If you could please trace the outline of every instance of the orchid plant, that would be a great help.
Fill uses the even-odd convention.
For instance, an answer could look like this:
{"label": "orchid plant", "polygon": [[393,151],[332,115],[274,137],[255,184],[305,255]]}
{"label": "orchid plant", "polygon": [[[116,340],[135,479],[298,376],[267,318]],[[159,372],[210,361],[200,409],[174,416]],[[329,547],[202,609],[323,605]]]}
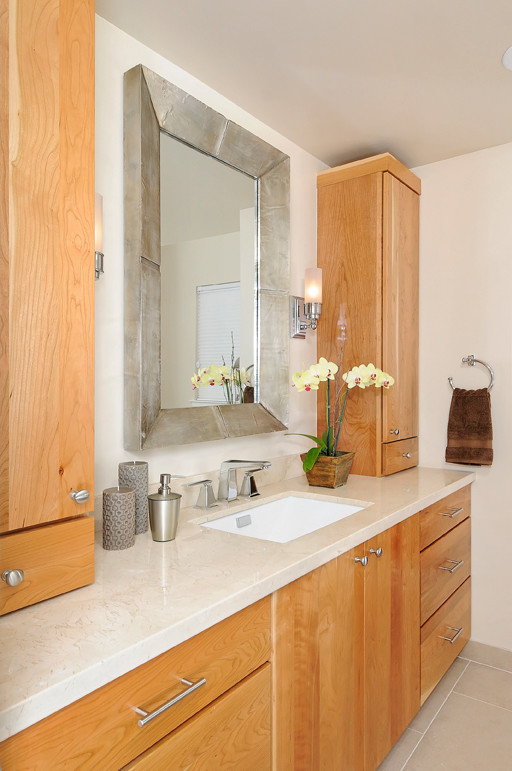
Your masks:
{"label": "orchid plant", "polygon": [[202,386],[211,386],[220,385],[224,388],[224,393],[227,404],[235,404],[244,402],[244,393],[245,387],[251,385],[250,371],[236,366],[238,360],[231,367],[224,365],[211,364],[206,368],[199,368],[191,378],[192,385],[194,390]]}
{"label": "orchid plant", "polygon": [[[339,377],[339,368],[337,364],[321,357],[319,361],[301,372],[296,372],[293,376],[293,387],[300,391],[318,391],[320,383],[325,383],[326,391],[326,428],[321,437],[304,434],[293,434],[306,437],[316,442],[317,446],[310,449],[303,462],[304,471],[310,471],[320,455],[335,457],[338,453],[338,445],[340,433],[349,394],[354,387],[365,389],[371,387],[387,389],[394,384],[394,379],[387,373],[376,367],[372,364],[355,366]],[[334,381],[334,388],[331,387],[331,381]]]}

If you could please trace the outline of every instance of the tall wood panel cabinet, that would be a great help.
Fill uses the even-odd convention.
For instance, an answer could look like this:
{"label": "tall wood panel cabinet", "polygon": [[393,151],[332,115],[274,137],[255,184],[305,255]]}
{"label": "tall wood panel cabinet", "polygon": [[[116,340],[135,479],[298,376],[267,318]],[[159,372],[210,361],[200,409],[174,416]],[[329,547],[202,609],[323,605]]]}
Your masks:
{"label": "tall wood panel cabinet", "polygon": [[[318,175],[318,266],[324,269],[322,315],[318,325],[318,353],[333,361],[339,361],[339,320],[345,318],[347,336],[342,369],[370,362],[390,373],[396,379],[392,389],[353,390],[344,419],[339,449],[357,451],[351,472],[380,477],[418,464],[418,252],[420,179],[388,153],[328,170]],[[318,431],[325,429],[324,393],[319,391]]]}
{"label": "tall wood panel cabinet", "polygon": [[[94,278],[94,0],[5,0],[0,9],[0,68],[2,108],[0,112],[0,293],[0,576],[0,613],[5,613],[93,581],[93,518],[84,515],[93,508]],[[89,500],[79,503],[71,494],[87,489]]]}

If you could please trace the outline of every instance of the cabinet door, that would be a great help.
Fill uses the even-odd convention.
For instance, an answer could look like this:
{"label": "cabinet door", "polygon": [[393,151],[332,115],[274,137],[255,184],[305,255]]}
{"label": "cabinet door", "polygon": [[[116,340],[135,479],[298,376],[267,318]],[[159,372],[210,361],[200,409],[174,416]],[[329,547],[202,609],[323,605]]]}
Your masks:
{"label": "cabinet door", "polygon": [[[93,507],[93,431],[94,207],[94,0],[10,0],[8,13],[0,14],[0,49],[8,54],[2,76],[8,98],[8,117],[0,122],[0,139],[4,160],[0,170],[0,228],[2,237],[2,285],[0,307],[1,402],[0,409],[0,533],[82,514]],[[69,496],[73,489],[88,489],[90,504],[76,504]]]}
{"label": "cabinet door", "polygon": [[[382,366],[381,344],[382,240],[382,173],[375,173],[318,188],[318,266],[323,269],[323,307],[317,333],[319,355],[338,363],[340,355],[339,330],[338,323],[341,312],[345,314],[347,337],[344,349],[343,370],[347,370],[356,365],[372,362],[378,367]],[[349,407],[346,411],[340,437],[340,449],[356,451],[351,473],[381,476],[381,409],[380,405],[381,395],[378,389],[363,390],[355,388],[351,394]],[[325,430],[325,389],[318,390],[318,436]]]}
{"label": "cabinet door", "polygon": [[418,276],[419,233],[419,195],[390,174],[384,173],[383,258],[383,368],[395,378],[395,385],[384,394],[383,405],[382,442],[418,436],[418,322],[419,285]]}
{"label": "cabinet door", "polygon": [[363,664],[364,648],[363,633],[364,569],[354,561],[361,548],[349,552],[284,587],[273,595],[273,635],[274,696],[273,767],[279,771],[310,771],[314,769],[363,771],[363,726],[362,722],[363,698]]}
{"label": "cabinet door", "polygon": [[365,553],[368,557],[368,564],[365,569],[365,673],[364,700],[365,770],[374,771],[400,736],[420,707],[420,640],[419,527],[418,514],[379,535],[365,544]]}

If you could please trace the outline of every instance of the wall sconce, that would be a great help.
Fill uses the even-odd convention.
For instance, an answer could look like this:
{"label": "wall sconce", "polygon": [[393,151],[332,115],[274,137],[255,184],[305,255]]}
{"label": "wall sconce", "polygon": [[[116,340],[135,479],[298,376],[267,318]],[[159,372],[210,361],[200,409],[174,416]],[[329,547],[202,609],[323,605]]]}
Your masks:
{"label": "wall sconce", "polygon": [[95,280],[99,279],[100,275],[104,273],[104,255],[102,250],[103,230],[103,200],[101,195],[96,193],[95,196]]}
{"label": "wall sconce", "polygon": [[322,298],[322,269],[318,268],[312,268],[305,271],[305,294],[304,298],[290,296],[291,325],[290,334],[291,338],[305,338],[305,331],[308,329],[316,330],[317,326],[317,322],[321,314]]}

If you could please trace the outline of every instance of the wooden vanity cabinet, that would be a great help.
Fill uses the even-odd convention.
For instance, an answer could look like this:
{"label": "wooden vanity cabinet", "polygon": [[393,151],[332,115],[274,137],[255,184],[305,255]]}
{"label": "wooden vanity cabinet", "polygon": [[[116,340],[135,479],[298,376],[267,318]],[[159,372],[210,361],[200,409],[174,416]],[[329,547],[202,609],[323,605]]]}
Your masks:
{"label": "wooden vanity cabinet", "polygon": [[274,768],[280,771],[308,771],[312,768],[374,771],[419,709],[420,698],[419,627],[419,542],[418,519],[415,515],[378,536],[279,590],[274,596],[274,687],[276,695],[274,721]]}
{"label": "wooden vanity cabinet", "polygon": [[[0,744],[0,763],[3,771],[20,771],[27,768],[44,771],[102,769],[116,771],[124,767],[140,769],[192,768],[197,769],[230,768],[248,771],[268,771],[271,766],[271,752],[270,601],[267,597],[144,664]],[[149,714],[204,678],[204,683],[142,727],[138,723],[137,707]]]}
{"label": "wooden vanity cabinet", "polygon": [[[388,153],[321,172],[318,176],[318,266],[323,269],[323,296],[322,313],[317,332],[319,354],[335,362],[339,360],[339,319],[346,318],[346,337],[342,370],[370,362],[390,373],[396,381],[391,389],[353,389],[343,422],[339,448],[356,452],[351,472],[380,477],[418,464],[418,300],[419,208],[420,180]],[[325,394],[320,390],[318,408],[318,436],[325,428]]]}
{"label": "wooden vanity cabinet", "polygon": [[[0,576],[7,570],[23,570],[25,580],[17,587],[0,581],[0,614],[93,581],[93,519],[82,515],[93,509],[94,279],[94,0],[7,0],[0,15],[0,75],[4,100],[0,124],[1,163],[0,168],[0,535]],[[76,503],[69,493],[86,489],[89,493],[88,503]],[[41,532],[51,522],[51,530]]]}
{"label": "wooden vanity cabinet", "polygon": [[471,626],[471,487],[467,486],[420,512],[421,588],[421,704],[425,701],[470,638]]}

